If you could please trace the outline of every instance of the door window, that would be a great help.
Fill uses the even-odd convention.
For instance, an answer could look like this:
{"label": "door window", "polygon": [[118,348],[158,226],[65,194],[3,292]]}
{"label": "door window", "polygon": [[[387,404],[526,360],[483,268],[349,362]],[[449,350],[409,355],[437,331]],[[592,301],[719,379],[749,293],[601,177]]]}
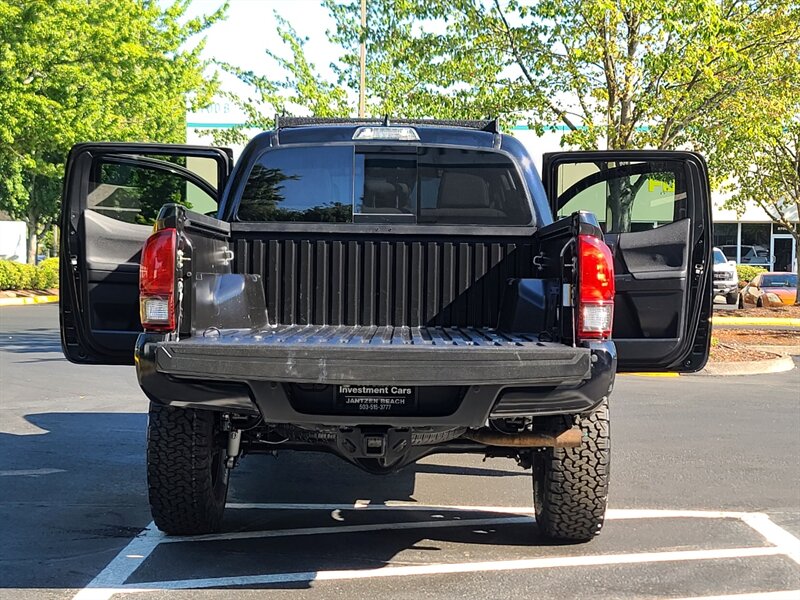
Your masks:
{"label": "door window", "polygon": [[169,203],[181,204],[194,211],[202,213],[216,213],[217,204],[215,198],[199,185],[186,179],[184,168],[192,174],[201,173],[213,180],[213,184],[203,177],[197,182],[213,188],[217,178],[217,163],[214,159],[199,157],[160,157],[156,159],[134,155],[128,156],[110,156],[95,163],[90,177],[86,208],[116,220],[134,224],[153,225],[162,205]]}
{"label": "door window", "polygon": [[626,161],[610,162],[597,162],[564,163],[558,166],[558,188],[559,206],[557,212],[559,218],[580,210],[594,212],[605,233],[623,233],[649,230],[686,218],[686,187],[683,163],[673,161]]}

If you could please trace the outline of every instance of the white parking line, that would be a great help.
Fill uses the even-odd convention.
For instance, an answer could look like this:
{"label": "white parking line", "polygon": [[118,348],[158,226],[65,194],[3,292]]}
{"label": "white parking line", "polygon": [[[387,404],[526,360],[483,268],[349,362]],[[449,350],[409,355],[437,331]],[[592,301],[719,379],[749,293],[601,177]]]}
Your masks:
{"label": "white parking line", "polygon": [[271,530],[249,531],[215,534],[181,537],[165,537],[160,543],[223,541],[258,538],[339,534],[388,530],[399,530],[430,529],[448,527],[455,527],[523,523],[534,523],[535,519],[531,517],[494,517],[496,518],[474,519],[466,518],[458,520],[446,521],[447,520],[364,524],[358,525],[352,525],[328,526],[279,530]]}
{"label": "white parking line", "polygon": [[24,476],[35,477],[52,474],[66,472],[62,469],[46,468],[41,469],[23,470],[6,470],[0,471],[0,477],[15,476]]}
{"label": "white parking line", "polygon": [[[233,503],[227,507],[234,509],[290,510],[319,510],[336,511],[355,510],[382,511],[469,512],[508,515],[489,518],[464,518],[417,522],[382,523],[229,533],[187,537],[168,537],[157,531],[153,523],[126,546],[92,582],[75,596],[75,600],[107,600],[117,593],[121,593],[301,582],[429,575],[571,567],[726,559],[765,556],[787,556],[800,564],[800,540],[771,521],[766,514],[719,511],[610,509],[606,516],[610,520],[673,518],[738,519],[761,535],[771,546],[702,550],[653,552],[526,559],[502,561],[392,566],[382,568],[281,573],[247,576],[161,581],[127,584],[127,580],[160,544],[181,542],[210,541],[362,532],[392,529],[409,529],[476,526],[534,521],[530,507],[424,505],[400,502],[373,505],[362,501],[355,504]],[[710,600],[725,598],[748,600],[748,595],[706,597]],[[767,598],[784,592],[762,592],[753,598]],[[776,595],[775,599],[796,597]]]}
{"label": "white parking line", "polygon": [[677,600],[797,600],[800,596],[800,590],[792,590],[790,591],[766,592],[762,592],[742,594],[725,595],[696,597],[676,599]]}
{"label": "white parking line", "polygon": [[373,569],[362,569],[279,573],[266,575],[244,576],[137,583],[133,587],[139,589],[176,590],[183,589],[321,581],[366,579],[371,578],[473,573],[482,572],[513,571],[554,568],[632,564],[741,558],[781,555],[781,548],[771,547],[708,550],[656,552],[544,558],[462,563],[448,563],[402,566],[390,566]]}

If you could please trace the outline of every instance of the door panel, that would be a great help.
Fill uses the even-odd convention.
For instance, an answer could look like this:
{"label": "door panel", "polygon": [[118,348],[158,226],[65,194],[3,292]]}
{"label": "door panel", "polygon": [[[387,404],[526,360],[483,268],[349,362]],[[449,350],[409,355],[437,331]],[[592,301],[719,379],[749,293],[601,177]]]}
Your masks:
{"label": "door panel", "polygon": [[139,319],[138,292],[139,263],[141,250],[161,206],[168,203],[179,203],[207,212],[216,206],[219,194],[230,172],[232,159],[229,150],[202,147],[148,144],[82,144],[73,148],[68,158],[61,217],[62,239],[60,259],[62,348],[68,359],[78,363],[113,364],[133,364],[133,347],[141,326]]}
{"label": "door panel", "polygon": [[693,153],[655,151],[562,152],[545,155],[543,179],[556,218],[582,209],[596,213],[615,261],[615,310],[612,337],[618,348],[618,370],[696,371],[706,363],[710,339],[708,320],[711,308],[711,235],[710,196],[705,162]]}

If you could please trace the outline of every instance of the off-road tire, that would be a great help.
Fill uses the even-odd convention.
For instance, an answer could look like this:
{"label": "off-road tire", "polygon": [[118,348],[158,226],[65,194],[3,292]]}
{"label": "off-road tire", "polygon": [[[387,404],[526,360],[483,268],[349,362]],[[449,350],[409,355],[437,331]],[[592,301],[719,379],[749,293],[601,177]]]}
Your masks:
{"label": "off-road tire", "polygon": [[738,293],[733,292],[735,293],[730,293],[726,295],[726,303],[729,305],[733,304],[737,304],[739,296]]}
{"label": "off-road tire", "polygon": [[582,418],[580,424],[583,434],[583,444],[574,448],[550,448],[534,451],[532,463],[535,518],[540,532],[554,541],[569,542],[588,541],[598,534],[604,522],[608,493],[610,457],[610,427],[608,401],[604,401],[594,412]]}
{"label": "off-road tire", "polygon": [[225,465],[226,451],[224,434],[219,431],[219,414],[209,411],[168,407],[151,403],[149,413],[147,448],[147,472],[149,500],[154,521],[158,528],[169,535],[190,535],[212,533],[219,530],[225,506],[228,486],[228,470]]}

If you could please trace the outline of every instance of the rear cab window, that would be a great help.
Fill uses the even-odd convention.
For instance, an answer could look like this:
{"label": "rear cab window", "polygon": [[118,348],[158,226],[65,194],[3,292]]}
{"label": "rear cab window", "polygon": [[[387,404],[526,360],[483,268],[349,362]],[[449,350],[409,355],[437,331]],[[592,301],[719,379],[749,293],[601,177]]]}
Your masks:
{"label": "rear cab window", "polygon": [[237,220],[251,222],[411,223],[425,224],[530,225],[532,218],[530,201],[516,164],[509,156],[501,152],[453,147],[368,144],[333,144],[322,146],[285,146],[265,151],[257,159],[248,177],[238,207]]}

